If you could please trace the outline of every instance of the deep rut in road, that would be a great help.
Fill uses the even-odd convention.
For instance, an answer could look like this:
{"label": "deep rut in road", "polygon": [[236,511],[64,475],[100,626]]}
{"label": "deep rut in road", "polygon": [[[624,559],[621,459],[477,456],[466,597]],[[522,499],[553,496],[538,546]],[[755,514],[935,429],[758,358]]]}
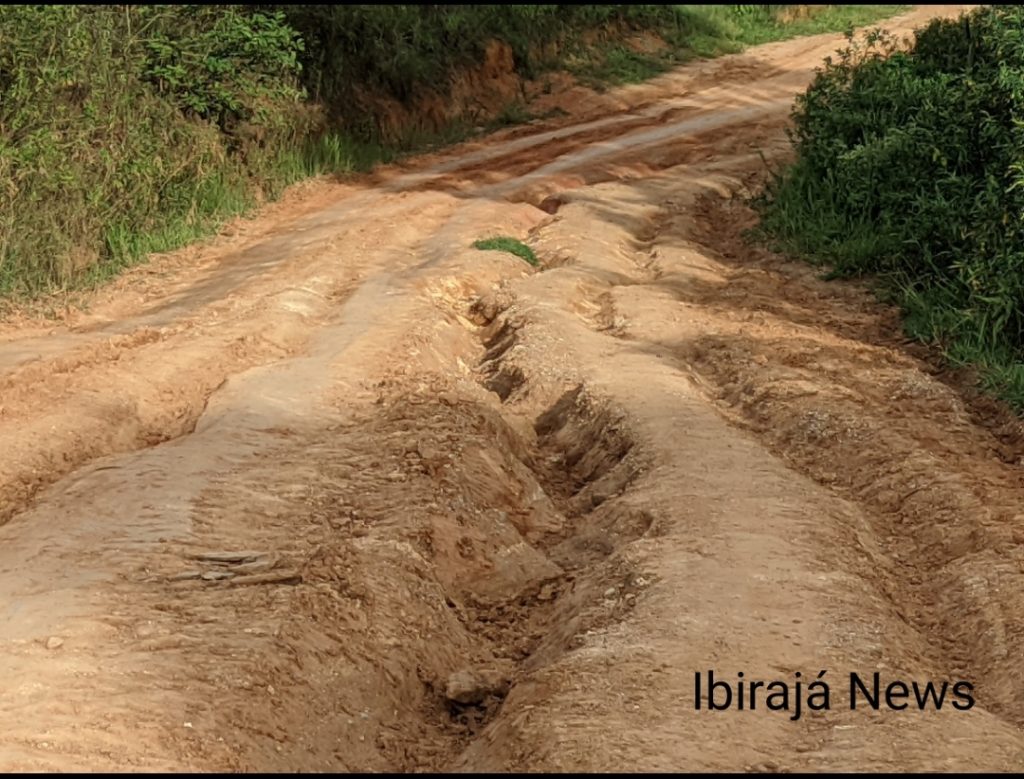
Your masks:
{"label": "deep rut in road", "polygon": [[[763,183],[764,163],[785,159],[787,104],[838,39],[821,36],[757,48],[598,97],[564,123],[517,130],[348,185],[324,184],[233,236],[129,274],[68,328],[0,331],[0,578],[4,607],[0,763],[6,770],[836,770],[1015,770],[1024,758],[1024,710],[1014,652],[1024,616],[1019,422],[949,379],[941,382],[921,350],[898,343],[896,318],[858,285],[834,283],[740,239],[754,218],[742,199]],[[790,681],[826,670],[836,703],[826,712],[695,711],[693,674],[711,669],[723,677]],[[842,696],[847,673],[910,681],[971,680],[978,704],[968,712],[849,710]],[[470,245],[490,233],[522,237],[537,252],[542,268]],[[893,23],[899,30],[955,8],[920,8]]]}

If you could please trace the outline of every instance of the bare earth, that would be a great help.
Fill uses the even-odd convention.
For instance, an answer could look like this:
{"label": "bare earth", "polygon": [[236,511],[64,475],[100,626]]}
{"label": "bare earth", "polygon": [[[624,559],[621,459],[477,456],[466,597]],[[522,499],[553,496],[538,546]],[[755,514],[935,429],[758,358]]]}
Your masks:
{"label": "bare earth", "polygon": [[[578,88],[557,94],[569,117],[507,132],[350,183],[312,182],[208,244],[160,258],[120,279],[59,325],[31,319],[0,326],[0,679],[0,769],[97,770],[1019,770],[1024,763],[1024,684],[1019,652],[1024,631],[1024,436],[1017,421],[900,340],[897,317],[860,285],[819,281],[815,270],[750,245],[742,236],[756,222],[743,197],[764,182],[764,162],[785,160],[789,104],[842,37],[825,35],[760,47],[599,96]],[[694,710],[694,674],[712,669],[719,678],[809,683],[824,669],[833,700],[829,711],[782,711]],[[891,681],[971,681],[977,703],[970,711],[849,708],[849,673]],[[535,248],[544,268],[469,245],[492,233],[522,237]],[[960,7],[930,6],[886,24],[901,32]]]}

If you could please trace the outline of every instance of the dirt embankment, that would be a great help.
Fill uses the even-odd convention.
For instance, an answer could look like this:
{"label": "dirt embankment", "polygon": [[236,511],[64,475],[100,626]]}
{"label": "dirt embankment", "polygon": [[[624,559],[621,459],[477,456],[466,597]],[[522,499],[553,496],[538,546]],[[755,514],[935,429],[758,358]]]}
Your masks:
{"label": "dirt embankment", "polygon": [[[3,615],[0,765],[8,769],[361,770],[659,770],[1014,769],[1024,757],[1015,647],[1021,616],[1021,426],[993,404],[980,401],[895,339],[894,317],[858,285],[821,282],[810,269],[746,245],[740,237],[753,218],[741,199],[764,179],[762,158],[783,160],[788,104],[837,40],[824,36],[758,48],[599,97],[572,122],[506,133],[345,186],[318,184],[195,254],[176,254],[130,274],[64,327],[0,331],[0,501],[0,587]],[[824,669],[834,697],[830,711],[695,711],[693,674],[709,670],[733,680],[811,679]],[[848,709],[848,674],[893,681],[972,681],[977,703],[969,712]],[[537,272],[513,256],[469,248],[489,233],[525,238],[543,261]],[[952,8],[930,8],[900,18],[900,30]]]}
{"label": "dirt embankment", "polygon": [[[367,92],[360,93],[357,98],[368,114],[374,117],[383,138],[395,141],[416,133],[428,135],[440,133],[458,122],[473,126],[484,126],[501,116],[504,112],[528,105],[535,116],[561,115],[577,121],[580,117],[581,101],[593,103],[596,99],[604,108],[608,104],[590,89],[577,85],[574,78],[563,70],[553,70],[537,78],[528,78],[522,72],[522,63],[517,63],[512,47],[504,41],[490,39],[484,49],[482,62],[473,67],[462,68],[454,73],[443,91],[428,91],[404,103],[394,98]],[[603,41],[615,40],[642,51],[653,52],[664,51],[668,44],[655,33],[635,33],[623,26],[611,25],[605,29],[587,31],[581,36],[580,45],[590,48],[592,57],[600,57],[597,46]],[[564,44],[553,42],[537,48],[530,55],[538,61],[558,62],[563,55]]]}

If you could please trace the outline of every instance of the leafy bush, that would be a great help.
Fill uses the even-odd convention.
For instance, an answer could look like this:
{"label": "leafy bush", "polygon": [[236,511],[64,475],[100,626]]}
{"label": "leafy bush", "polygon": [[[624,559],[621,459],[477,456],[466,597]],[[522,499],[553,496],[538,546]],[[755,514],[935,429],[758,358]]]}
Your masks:
{"label": "leafy bush", "polygon": [[280,101],[295,101],[304,96],[295,83],[299,72],[298,54],[304,46],[301,37],[284,22],[284,13],[238,13],[225,6],[140,6],[138,10],[140,23],[148,27],[146,37],[140,41],[144,54],[141,76],[154,86],[156,93],[170,98],[184,113],[215,121],[223,131],[241,122],[256,121],[262,125],[277,119],[272,107]]}
{"label": "leafy bush", "polygon": [[[825,65],[793,111],[796,162],[769,187],[761,203],[764,228],[790,248],[832,264],[835,275],[879,274],[906,309],[910,334],[943,344],[952,357],[987,364],[1024,359],[1024,10],[1010,6],[983,7],[956,20],[936,20],[916,32],[910,48],[902,51],[891,37],[877,30],[863,44],[852,41]],[[1024,387],[1002,388],[1024,400]]]}
{"label": "leafy bush", "polygon": [[[299,41],[278,15],[260,14],[229,6],[12,6],[0,7],[0,292],[33,292],[55,284],[64,285],[99,262],[111,267],[135,259],[122,253],[165,248],[202,232],[203,217],[240,211],[250,202],[254,174],[267,157],[303,133],[297,76]],[[164,236],[142,244],[123,240],[123,236],[149,234]],[[258,123],[259,131],[246,136],[243,122]]]}

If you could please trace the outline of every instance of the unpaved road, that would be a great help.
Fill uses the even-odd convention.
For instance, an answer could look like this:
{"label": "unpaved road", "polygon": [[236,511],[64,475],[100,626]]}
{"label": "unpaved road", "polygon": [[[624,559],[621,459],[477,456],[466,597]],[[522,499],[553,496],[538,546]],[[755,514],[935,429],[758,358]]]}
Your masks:
{"label": "unpaved road", "polygon": [[[314,184],[208,245],[154,260],[95,297],[91,309],[58,328],[28,321],[0,329],[0,679],[0,768],[7,770],[840,770],[1018,770],[1024,763],[1024,692],[1019,648],[1024,625],[1024,437],[1014,419],[937,374],[923,356],[898,342],[896,318],[859,285],[819,282],[813,270],[743,243],[753,217],[740,196],[764,180],[761,158],[783,159],[789,102],[841,39],[822,36],[761,47],[604,95],[567,93],[572,114],[559,124],[517,129],[350,184]],[[828,671],[830,711],[694,710],[694,673],[711,669],[721,678],[792,682]],[[971,681],[977,703],[970,711],[849,710],[849,672],[890,681]],[[544,263],[538,272],[508,254],[472,250],[471,241],[494,232],[527,238]],[[489,674],[494,688],[474,705],[449,703],[445,683],[457,671]],[[902,31],[954,7],[924,7],[886,25]]]}

